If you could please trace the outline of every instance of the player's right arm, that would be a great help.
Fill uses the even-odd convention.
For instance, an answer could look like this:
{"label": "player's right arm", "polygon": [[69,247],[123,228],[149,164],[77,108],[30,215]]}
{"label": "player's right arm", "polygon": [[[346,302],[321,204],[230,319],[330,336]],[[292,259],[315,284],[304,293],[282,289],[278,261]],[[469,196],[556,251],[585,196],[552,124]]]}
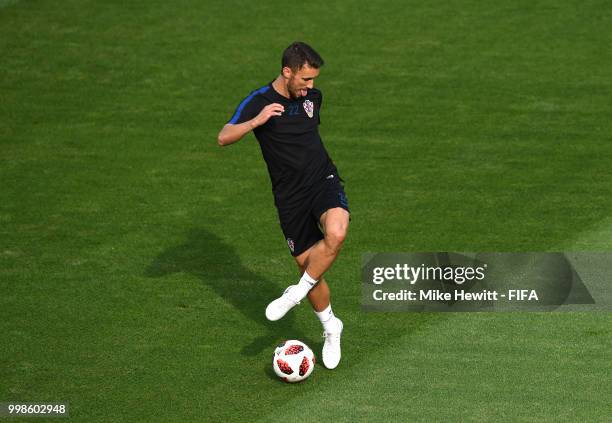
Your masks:
{"label": "player's right arm", "polygon": [[284,107],[278,103],[272,103],[263,108],[258,115],[249,120],[239,123],[228,123],[223,127],[218,135],[218,143],[220,146],[224,146],[232,144],[240,140],[242,137],[255,128],[264,124],[273,116],[280,116],[284,111]]}

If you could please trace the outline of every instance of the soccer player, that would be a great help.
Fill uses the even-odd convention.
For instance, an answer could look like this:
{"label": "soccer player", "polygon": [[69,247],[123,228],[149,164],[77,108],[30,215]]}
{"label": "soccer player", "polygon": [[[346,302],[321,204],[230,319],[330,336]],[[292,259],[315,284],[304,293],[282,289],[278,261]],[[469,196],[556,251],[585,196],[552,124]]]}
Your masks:
{"label": "soccer player", "polygon": [[289,249],[299,268],[301,277],[297,284],[289,286],[280,297],[271,302],[266,309],[266,317],[272,321],[280,320],[288,311],[307,297],[323,326],[325,340],[322,353],[323,363],[329,370],[337,367],[341,357],[340,339],[344,323],[333,314],[330,302],[330,289],[323,276],[335,260],[343,244],[349,224],[349,210],[348,203],[339,174],[324,147],[318,131],[322,101],[322,92],[314,88],[314,82],[324,62],[320,55],[308,45],[302,42],[294,42],[283,52],[280,75],[270,83],[250,93],[239,105],[234,114],[218,135],[218,145],[225,146],[236,142],[252,130],[258,141],[270,175],[275,202],[281,227]]}

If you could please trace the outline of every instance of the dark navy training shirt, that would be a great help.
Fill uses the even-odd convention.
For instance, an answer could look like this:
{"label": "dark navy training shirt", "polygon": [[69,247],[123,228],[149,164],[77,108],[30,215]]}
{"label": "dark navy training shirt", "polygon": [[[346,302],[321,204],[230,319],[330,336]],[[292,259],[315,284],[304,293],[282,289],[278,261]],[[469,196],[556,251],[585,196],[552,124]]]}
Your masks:
{"label": "dark navy training shirt", "polygon": [[285,110],[281,116],[273,116],[264,124],[254,129],[254,134],[258,141],[270,175],[276,206],[280,208],[291,208],[297,206],[309,196],[311,189],[321,183],[330,174],[337,175],[337,171],[325,149],[318,130],[320,120],[319,115],[322,102],[322,92],[314,88],[308,90],[306,96],[295,99],[289,99],[276,92],[271,83],[254,91],[242,101],[228,124],[238,124],[250,120],[259,114],[264,107],[272,103],[282,104]]}

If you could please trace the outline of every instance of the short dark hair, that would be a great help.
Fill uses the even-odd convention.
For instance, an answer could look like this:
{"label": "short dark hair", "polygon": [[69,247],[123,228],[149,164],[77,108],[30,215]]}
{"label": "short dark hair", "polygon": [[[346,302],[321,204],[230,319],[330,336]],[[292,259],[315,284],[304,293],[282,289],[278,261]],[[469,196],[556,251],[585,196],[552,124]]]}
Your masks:
{"label": "short dark hair", "polygon": [[317,69],[323,66],[324,62],[322,58],[314,49],[304,42],[293,42],[284,52],[282,58],[282,67],[288,67],[293,71],[297,71],[307,64],[312,67]]}

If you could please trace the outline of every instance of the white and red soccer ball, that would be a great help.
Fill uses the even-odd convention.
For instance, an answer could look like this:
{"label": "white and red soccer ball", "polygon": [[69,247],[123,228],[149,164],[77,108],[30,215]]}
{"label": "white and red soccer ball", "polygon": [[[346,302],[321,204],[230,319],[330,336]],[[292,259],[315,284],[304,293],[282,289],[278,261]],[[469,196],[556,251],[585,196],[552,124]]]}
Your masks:
{"label": "white and red soccer ball", "polygon": [[273,357],[273,368],[277,376],[283,380],[290,383],[299,382],[307,378],[313,371],[315,364],[315,359],[314,354],[310,348],[302,342],[297,340],[290,340],[281,342],[276,348]]}

